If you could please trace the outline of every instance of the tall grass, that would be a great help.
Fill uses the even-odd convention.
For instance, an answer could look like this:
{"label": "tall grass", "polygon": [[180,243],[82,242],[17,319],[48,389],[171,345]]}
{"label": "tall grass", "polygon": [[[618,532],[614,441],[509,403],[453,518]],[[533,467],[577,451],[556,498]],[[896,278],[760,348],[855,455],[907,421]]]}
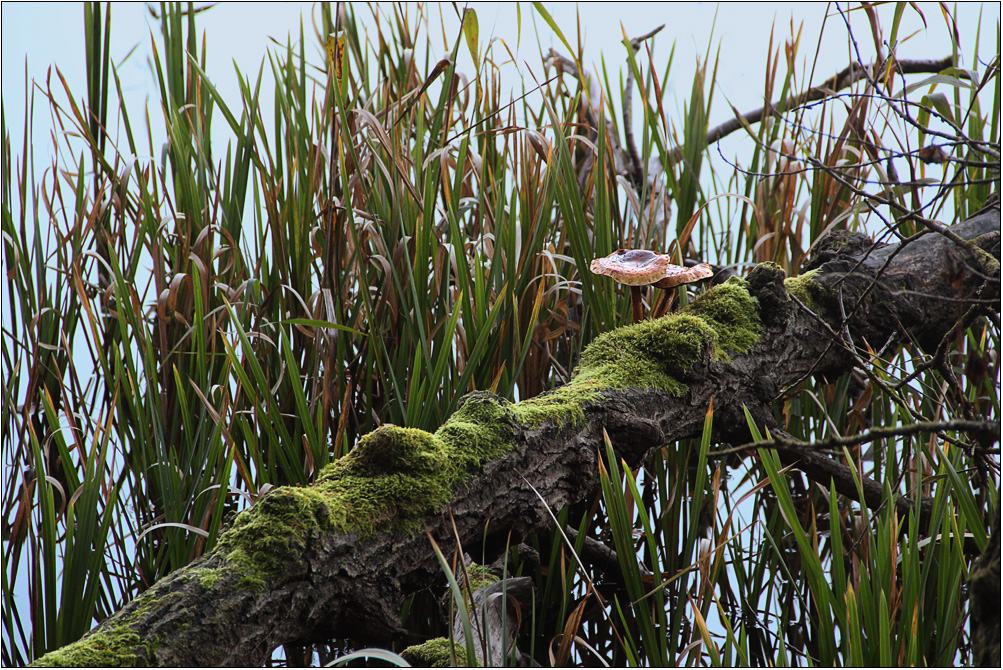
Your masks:
{"label": "tall grass", "polygon": [[[802,44],[797,33],[769,48],[763,98],[781,102],[782,117],[744,125],[751,150],[732,165],[705,143],[719,64],[710,41],[677,118],[667,108],[663,90],[674,63],[652,62],[644,49],[603,56],[630,69],[639,109],[639,179],[621,169],[631,143],[622,125],[625,84],[582,71],[580,52],[553,56],[549,76],[508,98],[496,75],[510,57],[503,44],[480,38],[475,9],[467,9],[448,60],[432,62],[424,17],[409,6],[318,7],[314,24],[270,51],[259,72],[240,72],[240,99],[224,99],[216,88],[194,5],[160,4],[150,60],[161,96],[149,110],[126,109],[109,46],[112,7],[85,5],[87,93],[81,103],[57,69],[47,88],[30,88],[22,136],[4,120],[3,231],[8,282],[4,338],[4,664],[22,664],[72,641],[151,584],[212,548],[227,517],[277,485],[306,485],[375,426],[391,423],[433,430],[476,388],[523,400],[567,381],[586,342],[629,319],[629,299],[606,280],[581,271],[592,258],[630,244],[737,269],[768,260],[796,275],[817,238],[834,227],[887,235],[881,223],[896,214],[862,193],[890,181],[885,167],[892,156],[911,183],[889,189],[903,205],[940,217],[972,213],[999,184],[999,38],[988,62],[976,44],[944,43],[955,55],[970,50],[973,70],[950,69],[907,94],[927,105],[910,125],[865,83],[824,104],[785,107],[810,84],[795,67]],[[733,471],[712,455],[710,410],[704,437],[663,448],[639,473],[622,469],[608,451],[601,496],[557,513],[559,522],[579,530],[575,552],[556,534],[532,538],[541,564],[515,558],[508,572],[534,576],[539,601],[519,640],[541,660],[551,648],[567,662],[651,664],[966,663],[965,576],[998,505],[998,476],[976,485],[964,434],[890,440],[843,454],[846,462],[895,493],[936,498],[934,521],[926,532],[888,506],[874,513],[788,471],[766,452]],[[999,321],[980,318],[960,326],[939,367],[914,346],[872,353],[874,377],[805,381],[776,407],[785,431],[807,440],[926,417],[999,415]],[[48,108],[56,130],[56,163],[40,176],[29,171],[35,102]],[[614,546],[621,570],[592,587],[575,559],[587,537]],[[944,166],[920,162],[915,152],[943,129],[963,128],[969,142],[947,143]],[[471,80],[456,71],[457,53],[466,48],[479,68]],[[408,620],[434,619],[434,608],[411,602]],[[895,37],[905,6],[894,9],[889,34]],[[560,31],[542,5],[535,7],[543,24]],[[995,163],[977,150],[979,141],[996,149]],[[274,99],[261,94],[264,80],[274,81]],[[333,640],[323,655],[352,644]],[[154,126],[169,139],[155,147]]]}

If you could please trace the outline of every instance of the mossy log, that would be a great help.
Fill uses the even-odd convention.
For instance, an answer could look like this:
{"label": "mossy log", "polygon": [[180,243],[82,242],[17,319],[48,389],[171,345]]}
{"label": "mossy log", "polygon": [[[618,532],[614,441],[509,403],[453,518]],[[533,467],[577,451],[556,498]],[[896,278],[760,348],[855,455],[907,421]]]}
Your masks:
{"label": "mossy log", "polygon": [[[700,434],[708,406],[713,402],[715,440],[737,445],[749,439],[743,407],[762,425],[772,426],[771,407],[783,389],[810,375],[839,375],[857,364],[845,339],[875,348],[910,339],[932,352],[969,309],[1000,313],[1000,214],[998,206],[947,229],[967,245],[932,232],[895,246],[841,244],[837,236],[821,247],[812,273],[785,281],[782,270],[769,264],[757,266],[746,280],[734,278],[707,291],[680,313],[607,332],[587,347],[571,384],[515,405],[485,392],[468,395],[457,412],[435,433],[386,426],[365,437],[350,454],[329,467],[311,488],[279,487],[241,514],[209,554],[168,576],[74,643],[40,658],[37,665],[90,665],[261,666],[277,646],[341,637],[379,646],[398,636],[401,598],[444,579],[428,538],[450,551],[454,526],[465,547],[489,558],[552,521],[542,501],[555,510],[591,495],[599,486],[597,459],[605,430],[619,454],[634,468],[655,448]],[[825,456],[787,450],[784,457],[826,486],[830,476],[842,493],[856,497],[856,487],[841,481],[843,466]]]}

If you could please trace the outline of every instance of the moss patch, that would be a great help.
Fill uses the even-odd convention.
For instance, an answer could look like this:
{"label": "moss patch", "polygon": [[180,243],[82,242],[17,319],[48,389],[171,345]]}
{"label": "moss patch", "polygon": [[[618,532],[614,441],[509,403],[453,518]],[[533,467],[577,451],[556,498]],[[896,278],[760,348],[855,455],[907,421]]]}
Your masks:
{"label": "moss patch", "polygon": [[452,487],[459,477],[459,467],[447,452],[446,445],[437,437],[425,431],[385,425],[363,438],[349,454],[326,468],[320,476],[317,487],[330,501],[335,510],[332,516],[340,530],[357,532],[366,539],[379,530],[407,530],[415,528],[423,517],[437,509],[449,499]]}
{"label": "moss patch", "polygon": [[470,600],[469,595],[482,588],[497,583],[501,578],[490,570],[487,566],[475,563],[473,563],[465,568],[467,583],[462,589],[468,610],[469,612],[474,605]]}
{"label": "moss patch", "polygon": [[[414,645],[403,650],[400,656],[414,667],[453,667],[453,657],[450,640],[443,638],[436,638],[419,645]],[[456,661],[457,667],[466,667],[466,653],[465,648],[457,648]]]}
{"label": "moss patch", "polygon": [[[160,638],[144,641],[133,631],[132,625],[174,595],[170,593],[158,595],[155,587],[136,597],[134,610],[128,614],[120,617],[114,623],[110,622],[92,634],[46,654],[30,665],[34,667],[135,667],[141,662],[138,652],[142,650],[143,664],[152,663],[154,650],[160,643]],[[187,571],[191,568],[182,568],[181,571]]]}
{"label": "moss patch", "polygon": [[448,501],[452,486],[458,479],[459,467],[447,455],[444,443],[425,431],[384,426],[364,437],[350,454],[331,465],[322,472],[315,487],[282,487],[267,494],[253,507],[237,516],[232,527],[220,536],[219,549],[227,559],[226,566],[208,571],[199,577],[203,587],[208,589],[228,574],[237,573],[241,587],[259,589],[273,576],[281,573],[284,564],[302,553],[308,537],[313,533],[358,532],[363,539],[383,529],[395,530],[416,527],[421,518]]}
{"label": "moss patch", "polygon": [[734,277],[726,283],[710,289],[681,311],[656,320],[647,320],[602,334],[586,347],[571,382],[562,387],[512,406],[512,411],[520,422],[535,427],[552,418],[558,424],[581,425],[586,420],[582,408],[585,404],[598,401],[600,390],[634,387],[660,389],[678,397],[688,389],[682,379],[701,357],[710,342],[713,346],[712,357],[716,360],[728,360],[728,351],[747,352],[755,344],[762,332],[756,299],[750,295],[745,281]]}
{"label": "moss patch", "polygon": [[712,357],[716,360],[728,360],[728,351],[747,352],[755,344],[762,332],[756,299],[750,295],[745,282],[739,278],[732,278],[728,282],[710,289],[681,311],[656,320],[650,320],[604,333],[585,348],[572,385],[592,381],[595,389],[639,387],[660,389],[676,396],[682,395],[688,388],[682,380],[704,353],[707,346],[713,346]]}
{"label": "moss patch", "polygon": [[830,298],[828,290],[818,282],[819,270],[813,270],[799,276],[787,278],[784,283],[785,287],[789,294],[797,298],[816,314],[823,314]]}
{"label": "moss patch", "polygon": [[517,419],[521,422],[532,427],[537,427],[549,419],[553,419],[559,427],[568,424],[576,426],[584,425],[585,415],[582,408],[586,403],[599,401],[599,391],[603,386],[598,379],[575,376],[570,383],[513,405],[512,410]]}
{"label": "moss patch", "polygon": [[511,446],[515,420],[511,412],[511,402],[483,393],[469,397],[435,435],[422,430],[383,426],[361,439],[351,453],[322,470],[316,485],[309,488],[283,487],[270,492],[250,509],[238,515],[231,528],[221,535],[218,547],[228,561],[222,567],[199,572],[200,584],[208,590],[227,575],[238,574],[240,587],[260,589],[275,575],[281,574],[284,564],[302,553],[309,535],[334,531],[357,532],[363,540],[382,530],[413,532],[427,515],[435,512],[450,500],[453,488],[464,481],[484,463],[503,455]]}
{"label": "moss patch", "polygon": [[203,589],[210,590],[215,586],[218,581],[224,577],[227,573],[225,568],[201,568],[198,573],[198,577],[200,585]]}
{"label": "moss patch", "polygon": [[584,350],[576,375],[578,382],[595,381],[600,388],[657,388],[676,396],[682,395],[687,388],[681,379],[699,358],[704,348],[714,336],[713,330],[708,323],[697,317],[681,313],[655,320],[650,320],[604,333],[597,338]]}
{"label": "moss patch", "polygon": [[734,276],[726,282],[698,296],[686,311],[695,314],[714,329],[714,360],[730,360],[727,351],[745,353],[751,350],[762,333],[758,300],[750,295],[746,282]]}
{"label": "moss patch", "polygon": [[375,477],[401,472],[434,472],[446,463],[446,454],[442,443],[425,431],[391,426],[384,426],[363,437],[352,451],[340,463],[344,470],[353,474],[362,476]]}
{"label": "moss patch", "polygon": [[453,488],[468,478],[484,463],[502,456],[511,446],[515,423],[510,403],[499,397],[483,392],[468,397],[463,404],[434,435],[422,430],[385,426],[364,437],[349,454],[324,470],[316,488],[328,501],[330,519],[340,530],[357,532],[365,539],[379,530],[414,531],[423,518],[441,508],[451,497]]}
{"label": "moss patch", "polygon": [[468,473],[480,467],[483,463],[501,456],[510,449],[515,427],[514,406],[509,401],[489,393],[478,392],[467,396],[462,405],[434,435],[447,446],[451,460],[461,472]]}
{"label": "moss patch", "polygon": [[[302,552],[306,537],[312,529],[329,533],[337,524],[332,519],[332,508],[337,514],[337,509],[321,491],[315,488],[281,487],[267,494],[252,508],[238,515],[232,527],[221,535],[218,546],[231,564],[222,571],[235,570],[240,576],[240,586],[260,589],[271,576],[279,572],[286,560]],[[213,580],[201,582],[208,588]],[[223,573],[217,573],[214,577],[218,579]]]}
{"label": "moss patch", "polygon": [[135,652],[140,645],[140,638],[136,633],[124,628],[115,627],[95,634],[86,639],[77,641],[47,654],[31,665],[38,667],[137,667],[138,658]]}

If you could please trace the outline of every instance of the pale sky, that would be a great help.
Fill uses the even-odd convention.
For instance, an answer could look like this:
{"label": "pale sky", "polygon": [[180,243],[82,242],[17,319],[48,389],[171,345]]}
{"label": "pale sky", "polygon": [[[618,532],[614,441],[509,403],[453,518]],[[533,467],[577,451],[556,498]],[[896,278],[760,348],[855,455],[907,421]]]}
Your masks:
{"label": "pale sky", "polygon": [[[697,60],[720,47],[718,83],[710,122],[712,126],[731,117],[729,101],[744,113],[762,104],[762,83],[772,26],[775,46],[803,25],[800,53],[807,59],[819,54],[811,84],[817,84],[846,66],[852,56],[842,20],[833,4],[815,3],[618,3],[544,3],[572,46],[577,45],[577,16],[583,36],[586,67],[600,68],[603,55],[612,82],[625,57],[622,31],[634,38],[664,23],[666,27],[653,42],[657,61],[667,59],[674,39],[676,52],[671,78],[665,87],[670,115],[681,107]],[[2,4],[2,94],[7,123],[13,145],[19,147],[23,126],[25,57],[29,76],[44,87],[47,68],[56,63],[78,98],[85,96],[82,4],[12,3]],[[274,39],[284,45],[291,34],[297,41],[301,17],[308,40],[307,58],[320,63],[313,39],[311,12],[319,12],[312,3],[223,3],[198,16],[197,25],[207,36],[209,56],[208,73],[226,100],[240,99],[233,62],[248,76],[255,75]],[[151,31],[158,30],[144,3],[125,3],[112,5],[112,55],[119,68],[128,103],[135,117],[145,100],[159,97],[149,63]],[[518,59],[504,71],[514,84],[520,74],[532,83],[529,73],[543,74],[539,54],[551,47],[566,51],[529,2],[521,5],[521,40],[514,3],[470,3],[478,14],[482,40],[491,36],[503,39]],[[940,7],[933,3],[919,3],[927,25],[912,8],[907,8],[900,34],[899,58],[939,58],[948,55],[947,27]],[[1000,13],[1000,3],[964,3],[957,6],[958,23],[965,49],[962,66],[968,66],[981,11],[983,55],[993,50]],[[433,58],[444,56],[439,16],[441,12],[447,34],[455,37],[459,23],[453,4],[429,5],[428,14],[433,43],[441,50]],[[857,9],[849,15],[864,60],[872,60],[875,51],[865,15]],[[39,152],[49,144],[48,113],[36,93],[35,148]],[[883,27],[888,31],[894,7],[888,4],[877,9]],[[271,113],[270,73],[266,70],[262,108]],[[355,6],[363,29],[373,25],[369,7]],[[461,48],[460,68],[473,75],[473,65],[466,50]],[[385,2],[379,10],[392,13],[394,7]],[[505,52],[497,44],[496,59]],[[39,154],[36,166],[46,165]]]}

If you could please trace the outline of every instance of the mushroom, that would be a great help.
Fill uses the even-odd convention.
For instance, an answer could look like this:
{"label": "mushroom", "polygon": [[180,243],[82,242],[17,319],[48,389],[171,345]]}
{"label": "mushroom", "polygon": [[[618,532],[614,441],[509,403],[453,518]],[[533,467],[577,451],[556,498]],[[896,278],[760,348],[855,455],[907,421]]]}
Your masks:
{"label": "mushroom", "polygon": [[712,276],[714,273],[710,265],[703,263],[688,268],[671,264],[669,255],[658,254],[648,250],[632,249],[621,249],[603,258],[594,259],[590,265],[590,270],[595,274],[607,276],[617,282],[631,287],[632,313],[634,323],[640,322],[643,317],[641,298],[641,287],[652,285],[662,288],[671,288],[682,284],[695,282]]}

